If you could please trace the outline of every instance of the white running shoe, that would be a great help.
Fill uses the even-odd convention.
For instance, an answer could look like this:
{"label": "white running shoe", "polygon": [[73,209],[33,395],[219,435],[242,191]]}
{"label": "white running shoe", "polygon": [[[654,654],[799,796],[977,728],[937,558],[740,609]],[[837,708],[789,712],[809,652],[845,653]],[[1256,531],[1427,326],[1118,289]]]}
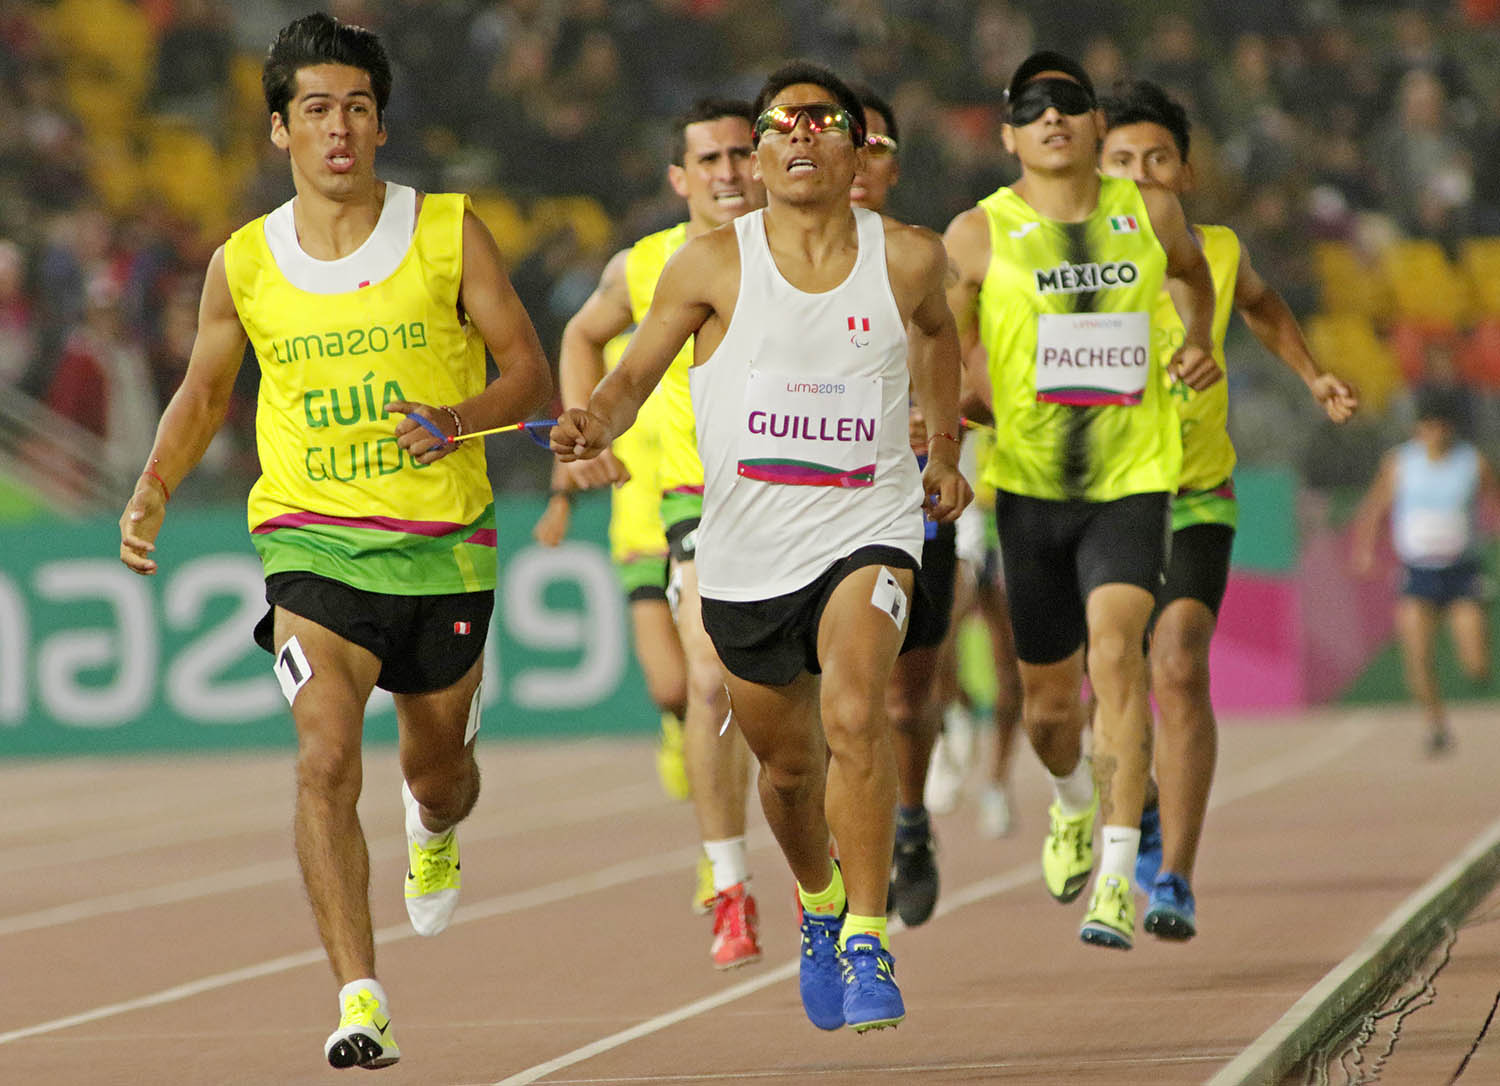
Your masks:
{"label": "white running shoe", "polygon": [[1009,835],[1014,829],[1014,818],[1007,791],[1003,786],[990,783],[983,788],[978,798],[978,828],[981,836],[991,840]]}
{"label": "white running shoe", "polygon": [[401,1058],[395,1039],[383,989],[373,980],[354,981],[341,991],[340,1002],[341,1017],[338,1027],[325,1041],[325,1056],[331,1066],[340,1069],[357,1066],[368,1069],[376,1069],[392,1065]]}
{"label": "white running shoe", "polygon": [[405,880],[405,904],[413,927],[418,934],[428,936],[438,934],[447,927],[456,908],[461,884],[459,854],[455,828],[439,836],[430,838],[425,845],[418,842],[431,836],[420,821],[420,808],[408,786],[403,782],[402,797],[406,812],[405,827],[408,846],[408,869]]}

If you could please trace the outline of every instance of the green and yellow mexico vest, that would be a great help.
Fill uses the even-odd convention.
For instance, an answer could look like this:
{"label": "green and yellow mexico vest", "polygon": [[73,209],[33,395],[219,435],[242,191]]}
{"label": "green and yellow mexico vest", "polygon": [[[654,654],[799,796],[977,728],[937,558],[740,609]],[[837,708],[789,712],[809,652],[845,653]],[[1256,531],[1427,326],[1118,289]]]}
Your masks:
{"label": "green and yellow mexico vest", "polygon": [[[669,366],[647,404],[652,405],[650,421],[658,431],[661,456],[660,480],[662,492],[702,493],[704,478],[702,464],[697,451],[695,423],[689,386],[689,373],[693,360],[693,340],[691,336]],[[626,278],[633,318],[638,324],[649,308],[666,261],[687,241],[686,224],[682,223],[641,239],[631,249],[626,260]]]}
{"label": "green and yellow mexico vest", "polygon": [[225,245],[225,267],[232,299],[259,361],[261,375],[255,435],[262,473],[249,493],[248,523],[266,572],[310,571],[364,590],[394,594],[439,594],[494,589],[496,578],[494,509],[482,442],[465,442],[444,459],[423,467],[399,447],[392,431],[400,416],[387,415],[383,405],[394,400],[450,405],[475,395],[485,387],[485,345],[477,330],[459,315],[463,218],[469,202],[463,195],[426,194],[405,259],[386,279],[347,293],[313,294],[295,287],[282,274],[266,241],[263,218],[236,230]]}
{"label": "green and yellow mexico vest", "polygon": [[987,353],[998,439],[983,471],[985,480],[1001,490],[1043,499],[1108,501],[1139,493],[1176,490],[1181,461],[1179,425],[1159,358],[1152,353],[1151,318],[1164,287],[1166,260],[1135,182],[1102,176],[1098,207],[1084,222],[1066,223],[1043,218],[1011,188],[1003,188],[980,202],[989,223],[991,258],[978,298],[979,334]]}
{"label": "green and yellow mexico vest", "polygon": [[[1178,486],[1181,491],[1206,490],[1220,486],[1230,478],[1237,458],[1227,430],[1228,384],[1224,379],[1199,392],[1168,378],[1180,420],[1183,450],[1183,461]],[[1212,334],[1215,361],[1225,369],[1224,343],[1234,303],[1241,248],[1237,236],[1227,226],[1196,226],[1216,292]],[[1169,295],[1163,290],[1153,314],[1154,350],[1164,368],[1185,339],[1185,328]]]}

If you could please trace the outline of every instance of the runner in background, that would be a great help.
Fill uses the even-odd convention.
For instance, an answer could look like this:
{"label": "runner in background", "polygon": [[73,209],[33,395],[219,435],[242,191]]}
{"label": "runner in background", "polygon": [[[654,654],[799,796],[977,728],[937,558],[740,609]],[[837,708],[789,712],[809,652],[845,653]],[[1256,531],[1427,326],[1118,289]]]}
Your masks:
{"label": "runner in background", "polygon": [[[694,349],[689,341],[643,409],[641,423],[614,439],[626,443],[596,458],[566,465],[576,486],[630,485],[631,464],[620,459],[625,449],[655,446],[654,485],[661,527],[669,550],[669,595],[686,669],[683,746],[688,782],[704,852],[693,897],[695,908],[715,914],[711,957],[716,969],[734,968],[759,959],[758,909],[748,889],[749,871],[745,838],[750,754],[738,729],[721,730],[729,710],[722,665],[702,624],[694,548],[702,508],[703,470],[698,455],[687,373]],[[645,317],[666,261],[688,241],[765,204],[763,187],[751,174],[752,116],[748,102],[708,97],[695,103],[674,123],[675,145],[667,180],[687,205],[688,220],[642,239],[610,260],[595,291],[563,330],[560,369],[564,407],[583,407],[606,374],[604,346]]]}
{"label": "runner in background", "polygon": [[[1217,727],[1210,695],[1210,644],[1227,583],[1237,516],[1233,477],[1236,455],[1228,433],[1229,382],[1221,381],[1200,391],[1178,381],[1170,386],[1181,422],[1183,465],[1172,507],[1172,536],[1166,576],[1158,591],[1150,646],[1151,688],[1159,711],[1154,759],[1160,799],[1144,808],[1135,887],[1149,896],[1143,927],[1162,938],[1187,939],[1196,933],[1195,897],[1190,889],[1217,755]],[[1194,226],[1212,275],[1215,295],[1212,335],[1215,362],[1225,367],[1223,346],[1231,314],[1237,310],[1261,343],[1305,383],[1313,398],[1335,423],[1347,421],[1358,401],[1348,384],[1323,370],[1311,356],[1296,319],[1279,294],[1258,275],[1233,231],[1224,226]],[[1141,81],[1102,101],[1107,129],[1099,158],[1103,173],[1159,186],[1180,197],[1193,187],[1187,112],[1153,83]],[[1153,314],[1154,351],[1165,361],[1182,345],[1184,332],[1171,298],[1162,293]]]}
{"label": "runner in background", "polygon": [[[684,759],[682,718],[686,700],[686,665],[667,597],[668,550],[660,520],[659,451],[655,427],[645,426],[618,440],[612,450],[626,477],[611,488],[608,536],[611,559],[627,600],[632,646],[651,700],[661,714],[656,763],[659,781],[667,797],[683,801],[691,795]],[[533,537],[542,546],[557,547],[566,537],[570,526],[573,498],[579,490],[571,472],[559,462],[554,462],[548,501],[533,530]],[[614,366],[629,339],[622,334],[609,341],[602,350],[606,367]]]}
{"label": "runner in background", "polygon": [[1354,517],[1354,568],[1362,577],[1375,570],[1376,543],[1386,523],[1402,572],[1396,611],[1396,629],[1407,687],[1425,716],[1427,752],[1437,756],[1453,745],[1436,669],[1434,646],[1440,621],[1445,617],[1463,675],[1478,688],[1490,683],[1490,642],[1487,607],[1492,594],[1481,560],[1481,512],[1500,513],[1500,486],[1491,464],[1462,433],[1462,390],[1451,387],[1428,386],[1418,390],[1412,438],[1384,455],[1378,474]]}

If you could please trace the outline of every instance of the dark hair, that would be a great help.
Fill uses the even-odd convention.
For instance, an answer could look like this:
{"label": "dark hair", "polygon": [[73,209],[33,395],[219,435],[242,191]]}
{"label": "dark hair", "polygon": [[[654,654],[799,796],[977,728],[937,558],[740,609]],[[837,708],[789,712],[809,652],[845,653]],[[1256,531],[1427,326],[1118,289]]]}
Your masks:
{"label": "dark hair", "polygon": [[1467,403],[1463,389],[1457,386],[1436,384],[1424,384],[1417,389],[1415,396],[1415,415],[1418,420],[1432,420],[1444,422],[1456,429],[1462,429],[1467,421]]}
{"label": "dark hair", "polygon": [[381,119],[391,92],[392,76],[389,60],[376,34],[362,27],[344,23],[325,13],[313,13],[297,19],[282,29],[268,52],[262,74],[262,87],[269,111],[286,119],[286,112],[295,88],[296,76],[300,69],[321,64],[340,64],[364,70],[369,75],[376,102],[377,120]]}
{"label": "dark hair", "polygon": [[1157,84],[1145,79],[1117,86],[1114,94],[1103,99],[1100,104],[1106,115],[1106,131],[1123,126],[1140,123],[1152,123],[1160,126],[1170,133],[1184,162],[1188,160],[1190,123],[1188,119],[1186,109]]}
{"label": "dark hair", "polygon": [[851,137],[855,147],[863,146],[866,134],[863,118],[863,105],[850,86],[827,68],[807,61],[793,61],[782,66],[770,74],[754,100],[753,112],[757,118],[769,105],[774,97],[787,87],[798,84],[812,84],[827,90],[833,97],[837,105],[847,113],[851,122]]}
{"label": "dark hair", "polygon": [[897,120],[893,110],[889,103],[867,84],[857,83],[851,87],[862,107],[867,121],[870,111],[880,114],[885,123],[886,130],[891,139],[899,143],[899,132]]}
{"label": "dark hair", "polygon": [[753,128],[757,115],[750,102],[740,99],[709,96],[697,99],[687,110],[673,120],[671,162],[684,166],[686,155],[686,128],[691,125],[732,117],[742,118]]}

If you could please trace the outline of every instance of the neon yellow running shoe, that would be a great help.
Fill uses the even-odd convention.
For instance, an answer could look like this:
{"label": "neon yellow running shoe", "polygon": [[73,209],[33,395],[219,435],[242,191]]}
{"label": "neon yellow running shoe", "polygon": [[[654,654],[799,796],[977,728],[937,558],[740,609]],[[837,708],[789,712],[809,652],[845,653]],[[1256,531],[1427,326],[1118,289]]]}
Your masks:
{"label": "neon yellow running shoe", "polygon": [[425,846],[419,843],[419,833],[422,829],[418,805],[408,786],[403,782],[403,802],[406,808],[406,832],[408,848],[408,868],[405,880],[405,903],[413,928],[421,936],[437,935],[447,927],[456,908],[461,884],[459,853],[455,829],[451,829],[441,836],[431,839]]}
{"label": "neon yellow running shoe", "polygon": [[668,798],[679,801],[690,798],[690,786],[685,765],[683,741],[683,722],[673,714],[664,712],[661,717],[660,736],[656,756],[656,764],[661,786]]}
{"label": "neon yellow running shoe", "polygon": [[1126,950],[1132,949],[1135,926],[1135,906],[1129,880],[1122,876],[1111,875],[1101,878],[1093,893],[1088,911],[1080,930],[1080,939],[1086,943],[1115,949]]}
{"label": "neon yellow running shoe", "polygon": [[325,1041],[325,1056],[332,1067],[342,1069],[357,1066],[368,1069],[378,1069],[395,1063],[401,1058],[385,1005],[384,994],[374,982],[355,982],[347,987],[342,999],[341,1016],[338,1027]]}
{"label": "neon yellow running shoe", "polygon": [[1098,795],[1096,790],[1089,808],[1081,814],[1065,817],[1056,801],[1049,807],[1050,828],[1042,852],[1042,865],[1045,884],[1050,894],[1061,903],[1072,902],[1086,886],[1094,865],[1094,824],[1098,809]]}
{"label": "neon yellow running shoe", "polygon": [[696,866],[695,884],[691,905],[692,911],[697,915],[706,915],[714,909],[718,894],[714,884],[712,865],[705,851],[701,851]]}

